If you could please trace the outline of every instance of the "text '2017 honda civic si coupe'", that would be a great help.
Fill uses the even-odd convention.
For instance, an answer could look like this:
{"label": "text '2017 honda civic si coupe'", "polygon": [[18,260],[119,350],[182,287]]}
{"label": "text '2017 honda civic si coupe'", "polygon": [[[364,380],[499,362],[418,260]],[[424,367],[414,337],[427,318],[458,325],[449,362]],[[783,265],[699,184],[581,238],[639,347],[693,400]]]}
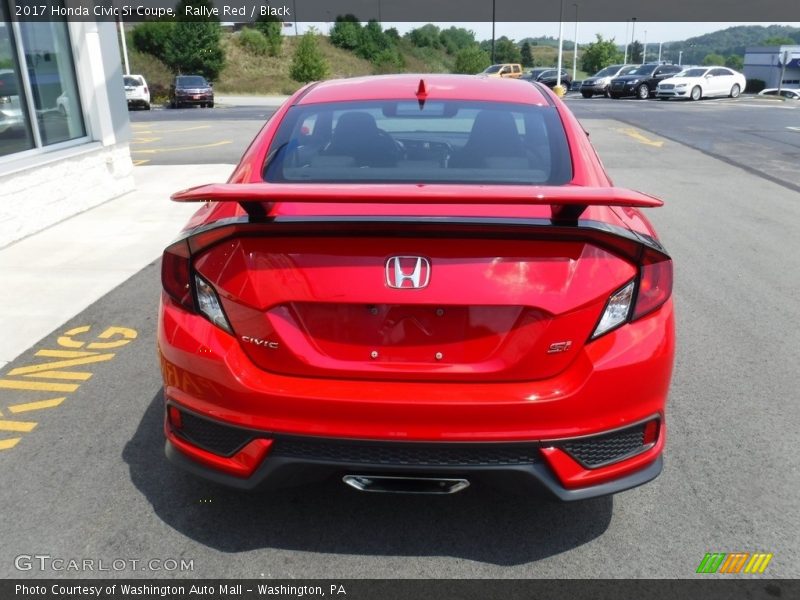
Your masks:
{"label": "text '2017 honda civic si coupe'", "polygon": [[674,357],[672,261],[640,209],[661,206],[660,199],[613,186],[578,121],[547,87],[514,80],[442,75],[393,75],[309,84],[295,94],[273,115],[250,145],[227,183],[204,185],[173,194],[173,201],[204,203],[163,255],[158,344],[163,376],[168,457],[190,471],[238,489],[282,485],[334,476],[360,491],[453,493],[479,481],[539,489],[565,501],[609,494],[645,483],[660,474],[665,436],[665,406]]}

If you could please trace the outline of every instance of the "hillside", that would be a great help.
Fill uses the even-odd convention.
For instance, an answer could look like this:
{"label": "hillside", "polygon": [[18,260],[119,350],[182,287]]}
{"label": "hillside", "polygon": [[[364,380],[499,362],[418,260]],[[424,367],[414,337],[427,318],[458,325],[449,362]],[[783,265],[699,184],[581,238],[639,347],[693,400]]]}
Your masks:
{"label": "hillside", "polygon": [[785,38],[792,39],[800,45],[800,28],[778,25],[765,26],[737,26],[680,41],[667,42],[662,45],[665,58],[676,61],[679,49],[683,52],[683,64],[700,64],[705,56],[709,54],[718,54],[724,56],[736,55],[743,57],[746,47],[763,45],[764,41],[770,38]]}
{"label": "hillside", "polygon": [[[380,67],[348,50],[334,46],[327,36],[317,36],[320,49],[329,67],[329,78],[340,78],[391,72],[452,72],[455,68],[455,52],[446,50],[439,37],[447,33],[432,25],[419,28],[426,35],[395,36],[394,46],[400,58],[398,63]],[[222,34],[222,46],[226,59],[225,66],[215,84],[215,89],[222,93],[251,94],[290,94],[302,85],[289,77],[292,59],[299,37],[284,36],[280,54],[275,57],[255,55],[244,49],[238,41],[239,33],[227,31]],[[662,59],[678,63],[680,52],[682,64],[700,64],[707,55],[716,54],[726,57],[743,57],[746,47],[762,45],[769,38],[793,40],[800,45],[800,28],[778,25],[768,26],[737,26],[680,41],[665,42],[662,46]],[[134,51],[128,31],[128,46],[132,72],[143,74],[149,82],[155,101],[164,101],[172,75],[170,71],[157,57]],[[503,39],[512,49],[527,41],[531,45],[534,67],[556,66],[558,40],[549,36],[513,41]],[[573,54],[570,43],[566,43],[562,66],[571,72]],[[656,46],[648,46],[648,59],[655,59]],[[484,41],[481,46],[488,51],[488,43]],[[578,79],[584,77],[585,73],[579,72]],[[505,61],[498,55],[498,62]]]}
{"label": "hillside", "polygon": [[[215,84],[215,90],[221,93],[242,94],[290,94],[303,85],[291,79],[289,73],[293,55],[299,38],[292,36],[284,37],[279,57],[253,55],[238,43],[238,33],[224,32],[222,36],[222,45],[226,58],[225,66]],[[409,40],[402,38],[396,42],[403,66],[399,71],[417,73],[452,72],[455,64],[455,57],[441,48],[423,47],[414,46]],[[348,51],[335,47],[326,36],[318,36],[319,47],[329,66],[329,78],[340,78],[376,74],[386,71]],[[144,75],[150,86],[154,101],[164,101],[172,78],[169,68],[154,56],[137,52],[128,35],[128,47],[131,72]],[[535,66],[555,66],[557,59],[557,48],[544,44],[531,47]],[[571,70],[572,52],[564,52],[564,68]]]}

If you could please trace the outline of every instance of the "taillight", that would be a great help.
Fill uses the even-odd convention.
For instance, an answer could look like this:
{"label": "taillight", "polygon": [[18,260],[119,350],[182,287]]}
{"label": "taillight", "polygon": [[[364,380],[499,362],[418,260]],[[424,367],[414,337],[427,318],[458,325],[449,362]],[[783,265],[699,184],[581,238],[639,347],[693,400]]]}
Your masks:
{"label": "taillight", "polygon": [[[628,322],[634,321],[652,312],[665,303],[672,293],[672,261],[667,256],[654,252],[649,252],[644,255],[640,268],[638,281],[632,280],[612,294],[609,298],[599,321],[590,339],[595,339]],[[638,283],[635,294],[633,288]]]}
{"label": "taillight", "polygon": [[148,89],[145,85],[143,88],[143,92],[146,94],[148,93]]}
{"label": "taillight", "polygon": [[672,292],[673,276],[672,261],[667,257],[653,253],[645,256],[640,271],[640,277],[636,299],[631,320],[636,320],[655,310],[668,300]]}
{"label": "taillight", "polygon": [[190,252],[186,241],[182,240],[170,246],[164,251],[162,261],[162,284],[164,291],[178,303],[189,310],[195,311],[190,282]]}

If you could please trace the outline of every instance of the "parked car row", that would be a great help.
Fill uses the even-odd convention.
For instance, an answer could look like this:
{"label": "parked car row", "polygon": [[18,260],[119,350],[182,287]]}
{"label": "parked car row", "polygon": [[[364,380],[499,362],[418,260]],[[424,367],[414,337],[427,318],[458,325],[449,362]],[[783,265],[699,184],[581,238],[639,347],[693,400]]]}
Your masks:
{"label": "parked car row", "polygon": [[[212,85],[201,75],[178,75],[172,81],[169,91],[169,107],[176,108],[186,105],[198,105],[202,107],[214,107],[214,94]],[[141,75],[124,75],[124,84],[128,108],[143,108],[150,111],[151,105],[151,95],[145,78]]]}
{"label": "parked car row", "polygon": [[590,98],[595,95],[602,95],[615,99],[626,97],[636,97],[640,99],[655,97],[664,100],[671,98],[682,98],[696,100],[706,97],[725,96],[737,98],[745,88],[746,83],[744,75],[729,68],[712,66],[694,67],[657,63],[648,63],[640,65],[613,65],[605,68],[581,83],[580,91],[584,98]]}

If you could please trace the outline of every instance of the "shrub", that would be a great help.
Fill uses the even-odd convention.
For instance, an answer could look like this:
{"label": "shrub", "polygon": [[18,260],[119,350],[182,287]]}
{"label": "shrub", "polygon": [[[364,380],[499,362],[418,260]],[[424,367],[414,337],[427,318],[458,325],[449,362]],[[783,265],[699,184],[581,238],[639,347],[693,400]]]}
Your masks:
{"label": "shrub", "polygon": [[263,33],[255,29],[245,28],[239,33],[237,40],[240,46],[250,53],[257,56],[263,56],[269,53],[269,45],[267,39],[263,34]]}
{"label": "shrub", "polygon": [[168,46],[171,42],[174,29],[176,23],[164,21],[153,21],[138,24],[133,30],[131,34],[131,38],[134,48],[140,52],[152,55],[160,58],[164,57]]}
{"label": "shrub", "polygon": [[290,70],[290,76],[295,80],[304,83],[324,79],[328,72],[328,66],[318,46],[316,36],[312,31],[308,31],[301,38],[296,48]]}
{"label": "shrub", "polygon": [[255,29],[263,35],[266,41],[269,55],[274,57],[280,53],[283,39],[282,34],[283,22],[275,17],[269,16],[260,17],[254,24]]}
{"label": "shrub", "polygon": [[458,51],[455,63],[454,72],[464,74],[478,74],[490,65],[490,59],[488,54],[482,50],[476,45]]}

